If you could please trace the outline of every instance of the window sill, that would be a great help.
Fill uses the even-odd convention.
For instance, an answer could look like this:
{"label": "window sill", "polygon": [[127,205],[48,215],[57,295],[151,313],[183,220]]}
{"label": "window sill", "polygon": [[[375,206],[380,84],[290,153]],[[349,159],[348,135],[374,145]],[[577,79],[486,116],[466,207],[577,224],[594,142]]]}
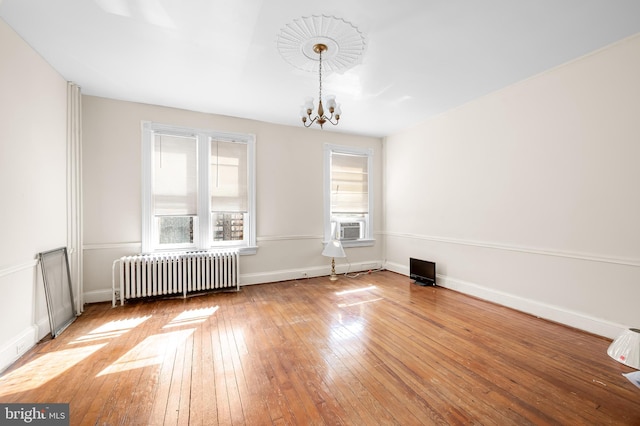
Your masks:
{"label": "window sill", "polygon": [[[362,247],[367,247],[374,246],[375,244],[375,239],[360,239],[358,240],[341,240],[341,244],[343,248]],[[323,245],[324,243],[326,246],[327,241],[323,241]]]}
{"label": "window sill", "polygon": [[253,255],[257,254],[257,252],[258,246],[246,246],[244,247],[240,247],[239,250],[239,254],[242,255]]}
{"label": "window sill", "polygon": [[241,256],[246,255],[253,255],[257,254],[257,252],[258,246],[233,245],[229,245],[227,246],[215,246],[210,248],[209,250],[212,251],[230,249],[237,249],[239,253]]}
{"label": "window sill", "polygon": [[158,249],[153,251],[140,253],[145,255],[162,254],[168,254],[195,253],[199,253],[214,252],[223,250],[234,249],[238,249],[240,255],[253,255],[257,254],[258,246],[218,246],[214,247],[210,247],[209,249],[202,249],[193,247],[189,248],[185,248],[177,249],[179,248],[169,249]]}

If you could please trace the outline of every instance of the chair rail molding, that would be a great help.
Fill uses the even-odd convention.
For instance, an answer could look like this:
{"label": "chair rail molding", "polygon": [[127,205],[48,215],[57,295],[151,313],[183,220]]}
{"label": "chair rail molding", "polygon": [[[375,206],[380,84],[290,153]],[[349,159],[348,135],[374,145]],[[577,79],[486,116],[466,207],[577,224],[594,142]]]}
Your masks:
{"label": "chair rail molding", "polygon": [[630,266],[640,267],[640,259],[636,259],[608,257],[595,254],[563,251],[512,245],[470,240],[407,233],[385,232],[384,234],[389,237],[429,241],[452,244],[471,246],[498,250],[519,252],[538,255],[576,259],[597,262]]}
{"label": "chair rail molding", "polygon": [[16,273],[26,269],[34,268],[38,263],[37,259],[34,259],[27,262],[22,263],[9,266],[0,269],[0,277],[2,277]]}

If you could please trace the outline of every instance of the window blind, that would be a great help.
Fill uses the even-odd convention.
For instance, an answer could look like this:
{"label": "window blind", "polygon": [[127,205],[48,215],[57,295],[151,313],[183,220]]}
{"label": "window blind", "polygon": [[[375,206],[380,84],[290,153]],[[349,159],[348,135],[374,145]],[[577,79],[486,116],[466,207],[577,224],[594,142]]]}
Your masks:
{"label": "window blind", "polygon": [[153,167],[153,213],[157,216],[181,216],[197,214],[197,149],[195,137],[184,137],[155,133],[154,138]]}
{"label": "window blind", "polygon": [[331,158],[331,214],[363,214],[368,213],[369,201],[368,176],[368,156],[338,153],[333,152]]}
{"label": "window blind", "polygon": [[248,208],[248,186],[247,157],[248,147],[246,143],[240,143],[215,140],[211,140],[210,169],[210,184],[211,208],[212,212],[246,212]]}

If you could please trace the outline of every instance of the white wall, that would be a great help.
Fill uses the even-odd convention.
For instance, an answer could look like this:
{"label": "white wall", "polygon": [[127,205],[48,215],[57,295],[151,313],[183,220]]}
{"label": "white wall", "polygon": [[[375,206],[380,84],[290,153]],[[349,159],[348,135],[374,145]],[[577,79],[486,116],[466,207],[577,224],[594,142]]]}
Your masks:
{"label": "white wall", "polygon": [[640,165],[640,34],[426,121],[384,140],[385,159],[386,253],[389,268],[407,274],[409,256],[437,261],[440,284],[609,337],[617,335],[621,328],[640,325]]}
{"label": "white wall", "polygon": [[[113,261],[124,255],[139,253],[141,246],[141,120],[166,124],[256,135],[257,227],[258,253],[241,257],[240,285],[299,278],[305,273],[311,275],[329,275],[329,260],[321,256],[323,228],[323,143],[374,148],[376,192],[382,188],[382,139],[341,134],[333,132],[268,124],[263,122],[100,98],[83,96],[84,281],[85,302],[111,300],[111,270]],[[374,247],[346,249],[348,260],[354,268],[371,268],[371,263],[381,264],[383,250],[380,238]],[[375,233],[382,230],[382,197],[377,195]],[[338,272],[345,271],[345,260],[337,260]]]}
{"label": "white wall", "polygon": [[37,253],[65,246],[66,238],[66,81],[22,40],[1,18],[0,21],[0,165],[0,278],[0,372],[50,331],[40,270],[35,261]]}

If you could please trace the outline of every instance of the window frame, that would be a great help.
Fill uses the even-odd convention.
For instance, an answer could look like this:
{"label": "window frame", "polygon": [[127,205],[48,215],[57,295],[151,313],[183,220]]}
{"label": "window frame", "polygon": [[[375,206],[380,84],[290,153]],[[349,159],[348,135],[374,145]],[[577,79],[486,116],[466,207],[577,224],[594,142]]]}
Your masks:
{"label": "window frame", "polygon": [[[206,251],[233,247],[239,249],[241,254],[253,254],[257,253],[256,234],[255,151],[255,135],[249,134],[228,133],[210,130],[163,124],[142,120],[142,253],[148,253],[174,251]],[[197,173],[198,191],[197,214],[194,221],[194,243],[186,245],[182,244],[170,245],[159,247],[157,243],[158,238],[155,228],[156,217],[153,213],[153,151],[154,137],[156,133],[185,137],[195,137],[197,148]],[[209,182],[211,146],[211,140],[247,144],[247,211],[244,215],[243,241],[213,241],[213,233],[211,198],[209,191]]]}
{"label": "window frame", "polygon": [[368,213],[364,219],[365,225],[365,230],[363,238],[352,240],[341,240],[342,247],[354,247],[373,246],[375,242],[373,229],[374,217],[374,197],[373,174],[373,158],[374,152],[372,148],[366,148],[328,144],[324,144],[324,186],[323,190],[324,196],[324,213],[323,217],[324,225],[324,232],[323,237],[325,243],[332,239],[331,189],[332,172],[331,167],[331,159],[333,153],[340,154],[367,156],[367,174],[368,196]]}

